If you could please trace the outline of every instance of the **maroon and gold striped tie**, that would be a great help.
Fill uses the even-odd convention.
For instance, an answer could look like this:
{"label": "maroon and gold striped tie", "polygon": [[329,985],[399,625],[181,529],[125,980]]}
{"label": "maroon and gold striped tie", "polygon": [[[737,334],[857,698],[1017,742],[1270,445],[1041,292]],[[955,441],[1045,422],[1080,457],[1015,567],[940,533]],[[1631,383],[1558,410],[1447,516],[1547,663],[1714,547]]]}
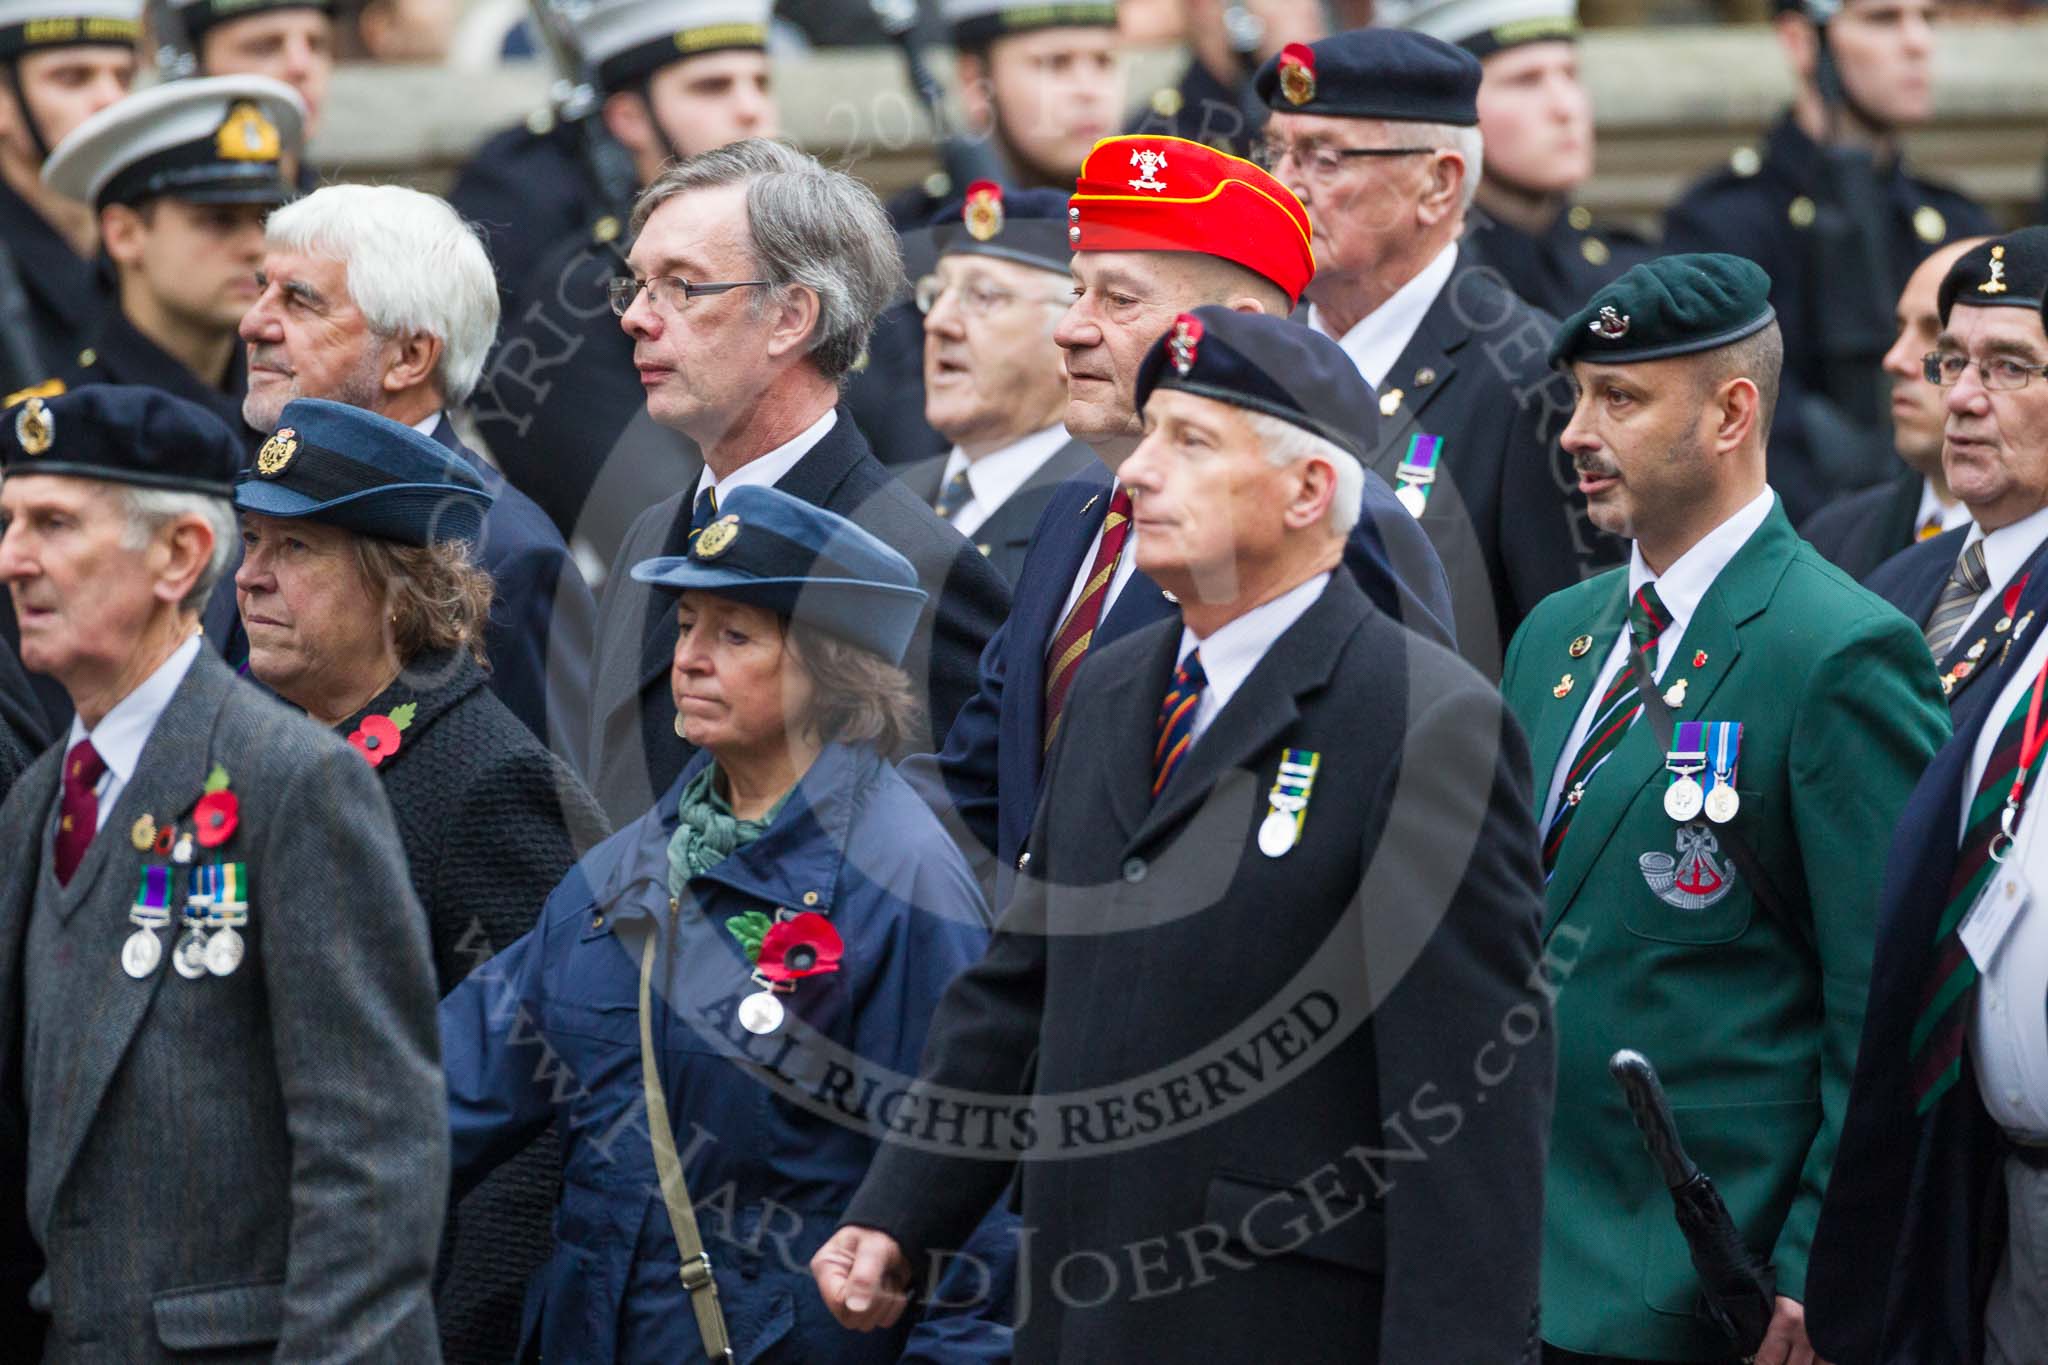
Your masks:
{"label": "maroon and gold striped tie", "polygon": [[1120,554],[1130,533],[1133,506],[1129,493],[1119,485],[1112,496],[1103,525],[1099,545],[1081,594],[1053,637],[1046,661],[1044,749],[1049,750],[1056,735],[1065,700],[1076,670],[1087,652],[1109,596]]}

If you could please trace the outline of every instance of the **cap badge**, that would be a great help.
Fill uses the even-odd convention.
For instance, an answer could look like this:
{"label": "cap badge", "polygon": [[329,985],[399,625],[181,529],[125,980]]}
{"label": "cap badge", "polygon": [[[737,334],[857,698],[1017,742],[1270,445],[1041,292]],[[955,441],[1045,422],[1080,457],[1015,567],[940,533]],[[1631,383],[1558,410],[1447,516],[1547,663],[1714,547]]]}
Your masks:
{"label": "cap badge", "polygon": [[963,214],[966,231],[975,241],[986,242],[996,237],[1002,230],[1005,222],[1001,187],[995,182],[981,179],[968,186]]}
{"label": "cap badge", "polygon": [[1630,315],[1621,314],[1611,305],[1602,305],[1595,319],[1589,322],[1588,327],[1592,333],[1606,340],[1618,340],[1628,333],[1631,323]]}
{"label": "cap badge", "polygon": [[254,101],[237,101],[216,133],[216,152],[222,159],[233,161],[273,161],[279,158],[281,148],[281,136],[276,125],[265,116]]}
{"label": "cap badge", "polygon": [[1168,345],[1168,351],[1176,373],[1183,377],[1188,375],[1196,362],[1198,346],[1205,330],[1201,319],[1184,312],[1177,317]]}
{"label": "cap badge", "polygon": [[1980,294],[1998,294],[2006,292],[2008,287],[2004,279],[2004,260],[2005,248],[2003,244],[1992,246],[1989,265],[1990,277],[1979,288]]}
{"label": "cap badge", "polygon": [[261,478],[274,479],[283,474],[298,450],[295,428],[281,428],[263,444],[258,453],[255,464],[255,471]]}
{"label": "cap badge", "polygon": [[1289,43],[1279,54],[1278,78],[1281,93],[1290,104],[1300,106],[1314,100],[1316,92],[1313,50],[1304,43]]}
{"label": "cap badge", "polygon": [[15,422],[15,434],[24,452],[30,456],[38,456],[49,450],[54,442],[54,419],[44,405],[40,397],[30,397],[18,413]]}
{"label": "cap badge", "polygon": [[1156,172],[1168,166],[1167,155],[1162,151],[1146,148],[1132,151],[1130,164],[1140,168],[1140,177],[1127,182],[1134,189],[1163,191],[1168,188],[1163,181],[1157,179]]}
{"label": "cap badge", "polygon": [[703,528],[692,543],[692,553],[699,559],[715,558],[729,549],[738,536],[740,523],[737,514],[726,514]]}

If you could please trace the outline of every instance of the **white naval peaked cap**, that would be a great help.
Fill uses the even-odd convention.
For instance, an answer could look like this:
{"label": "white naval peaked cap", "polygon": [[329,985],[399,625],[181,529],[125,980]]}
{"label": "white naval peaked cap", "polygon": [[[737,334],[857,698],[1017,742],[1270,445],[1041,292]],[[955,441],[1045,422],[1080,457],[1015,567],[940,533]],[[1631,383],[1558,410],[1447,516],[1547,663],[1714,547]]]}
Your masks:
{"label": "white naval peaked cap", "polygon": [[39,49],[87,44],[134,46],[141,38],[142,0],[0,0],[0,59]]}
{"label": "white naval peaked cap", "polygon": [[1530,42],[1574,39],[1579,31],[1576,0],[1407,0],[1403,3],[1381,3],[1374,12],[1377,26],[1408,29],[1464,48],[1482,58],[1500,50]]}
{"label": "white naval peaked cap", "polygon": [[773,0],[599,0],[572,21],[584,58],[596,68],[599,84],[609,92],[627,88],[673,60],[719,51],[766,49]]}
{"label": "white naval peaked cap", "polygon": [[168,82],[132,94],[89,117],[53,149],[40,174],[44,184],[59,194],[97,207],[169,197],[196,203],[282,203],[292,195],[278,162],[282,156],[296,156],[302,148],[305,106],[294,88],[264,76],[235,75]]}
{"label": "white naval peaked cap", "polygon": [[941,0],[940,11],[955,47],[982,47],[1003,35],[1057,27],[1116,26],[1118,9],[1112,0]]}

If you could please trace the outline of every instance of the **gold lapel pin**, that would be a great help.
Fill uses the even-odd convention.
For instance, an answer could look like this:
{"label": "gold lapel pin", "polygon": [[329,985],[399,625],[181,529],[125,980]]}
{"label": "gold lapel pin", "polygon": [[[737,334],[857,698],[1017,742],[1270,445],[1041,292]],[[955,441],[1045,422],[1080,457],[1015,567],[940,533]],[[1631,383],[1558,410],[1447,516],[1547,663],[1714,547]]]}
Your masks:
{"label": "gold lapel pin", "polygon": [[1561,676],[1560,681],[1553,687],[1553,697],[1560,699],[1566,697],[1573,689],[1575,682],[1574,676],[1567,672]]}
{"label": "gold lapel pin", "polygon": [[1589,651],[1593,642],[1591,634],[1581,634],[1573,639],[1568,646],[1568,655],[1574,659],[1584,657]]}

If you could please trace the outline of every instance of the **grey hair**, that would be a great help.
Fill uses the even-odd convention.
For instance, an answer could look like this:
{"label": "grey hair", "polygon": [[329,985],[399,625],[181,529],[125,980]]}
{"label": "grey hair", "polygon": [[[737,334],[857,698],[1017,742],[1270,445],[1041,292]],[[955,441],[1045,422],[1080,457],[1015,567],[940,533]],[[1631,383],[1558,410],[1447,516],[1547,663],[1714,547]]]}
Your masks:
{"label": "grey hair", "polygon": [[395,185],[338,184],[326,186],[273,212],[265,226],[268,247],[340,261],[346,267],[348,294],[378,337],[431,335],[443,344],[436,375],[446,405],[463,404],[476,386],[499,323],[500,303],[496,279],[480,235],[446,201],[419,191]]}
{"label": "grey hair", "polygon": [[230,500],[205,494],[124,486],[118,488],[127,522],[122,545],[129,550],[144,550],[156,534],[174,521],[194,516],[206,522],[214,534],[214,545],[210,559],[179,607],[188,613],[201,610],[231,564],[240,541],[238,517]]}
{"label": "grey hair", "polygon": [[1361,515],[1364,485],[1364,468],[1357,458],[1334,443],[1295,424],[1267,414],[1244,410],[1243,415],[1271,464],[1282,468],[1304,459],[1319,459],[1331,464],[1337,478],[1326,521],[1329,529],[1341,536],[1349,534]]}
{"label": "grey hair", "polygon": [[1483,137],[1478,127],[1436,123],[1415,123],[1403,125],[1403,131],[1420,144],[1457,152],[1465,166],[1461,186],[1461,209],[1469,211],[1484,172],[1484,150]]}
{"label": "grey hair", "polygon": [[809,356],[822,377],[837,382],[863,357],[876,318],[904,286],[903,264],[898,240],[876,195],[864,184],[783,143],[763,138],[749,138],[669,165],[642,194],[633,208],[632,229],[636,236],[659,206],[684,192],[745,184],[749,247],[757,275],[769,281],[773,291],[757,300],[757,311],[765,311],[795,286],[810,290],[819,300],[819,317],[810,342]]}

